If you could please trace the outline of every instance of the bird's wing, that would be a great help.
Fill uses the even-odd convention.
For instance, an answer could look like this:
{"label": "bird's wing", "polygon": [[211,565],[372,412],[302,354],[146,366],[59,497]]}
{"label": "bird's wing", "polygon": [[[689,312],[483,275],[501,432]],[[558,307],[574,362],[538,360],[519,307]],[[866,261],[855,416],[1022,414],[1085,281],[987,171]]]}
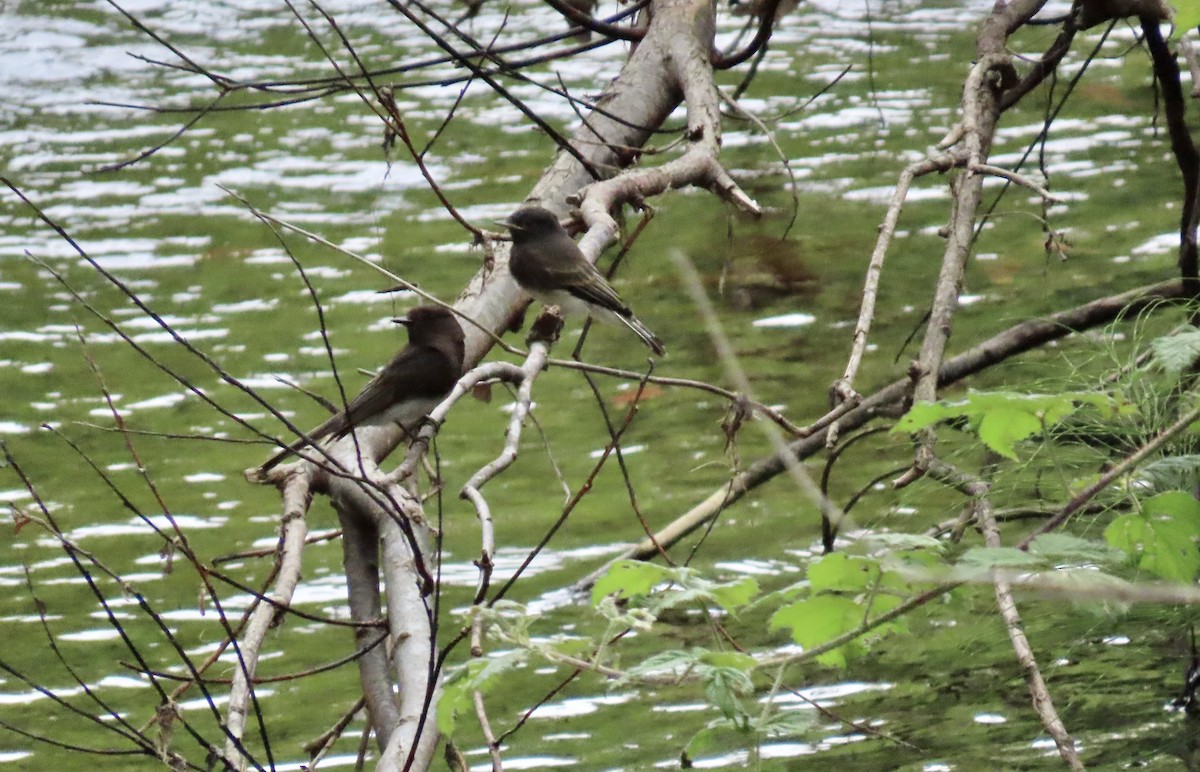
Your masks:
{"label": "bird's wing", "polygon": [[519,282],[528,286],[552,288],[560,288],[573,296],[624,316],[630,316],[630,310],[600,272],[585,258],[575,242],[563,232],[556,237],[549,237],[524,247],[528,256],[511,267]]}
{"label": "bird's wing", "polygon": [[327,424],[333,424],[326,433],[339,437],[348,433],[349,429],[376,415],[384,412],[401,400],[442,395],[453,385],[453,379],[447,387],[442,371],[447,369],[446,356],[431,348],[411,345],[404,349],[383,368],[349,403],[344,413],[345,419],[339,424],[336,420],[344,414],[335,416],[321,426],[323,430]]}
{"label": "bird's wing", "polygon": [[[461,354],[456,363],[450,352],[424,346],[414,346],[410,344],[386,365],[350,402],[344,411],[338,412],[308,434],[306,439],[317,442],[327,437],[342,438],[354,427],[387,410],[400,401],[417,398],[440,397],[448,393],[461,373]],[[293,443],[285,450],[277,454],[261,467],[265,472],[308,444],[305,438]]]}
{"label": "bird's wing", "polygon": [[565,286],[566,291],[573,296],[611,311],[623,317],[630,317],[632,312],[605,278],[597,269],[589,263],[584,262],[578,271],[576,280]]}
{"label": "bird's wing", "polygon": [[350,432],[351,428],[376,413],[386,410],[394,401],[393,384],[388,382],[387,371],[397,360],[390,364],[366,385],[350,402],[346,410],[337,412],[319,426],[307,433],[307,436],[296,441],[270,459],[260,468],[264,471],[271,469],[310,443],[318,443],[326,437],[341,438]]}

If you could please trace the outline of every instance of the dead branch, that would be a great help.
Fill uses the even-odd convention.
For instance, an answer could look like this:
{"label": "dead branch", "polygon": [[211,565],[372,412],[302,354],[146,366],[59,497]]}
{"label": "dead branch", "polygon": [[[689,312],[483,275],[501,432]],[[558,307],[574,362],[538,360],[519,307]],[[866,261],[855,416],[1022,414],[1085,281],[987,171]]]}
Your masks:
{"label": "dead branch", "polygon": [[499,456],[475,472],[461,489],[460,497],[471,502],[480,521],[482,546],[479,561],[480,577],[474,601],[477,605],[483,601],[489,588],[491,570],[494,563],[495,540],[491,509],[481,491],[485,484],[510,466],[516,460],[522,430],[532,407],[532,389],[535,380],[544,368],[550,344],[557,340],[563,321],[556,313],[545,311],[534,324],[531,336],[530,355],[520,369],[520,376],[517,381],[517,396],[510,419],[503,448]]}
{"label": "dead branch", "polygon": [[[1097,300],[1047,317],[1018,324],[945,361],[940,371],[938,381],[941,386],[949,385],[1007,359],[1077,332],[1105,324],[1124,316],[1133,316],[1166,303],[1178,303],[1183,299],[1181,281],[1175,280],[1136,289]],[[655,540],[665,546],[672,545],[719,514],[746,494],[785,471],[777,455],[771,454],[756,461],[710,494],[702,501],[656,533]],[[904,403],[907,397],[908,378],[901,378],[865,397],[857,406],[841,412],[842,430],[851,431]],[[801,461],[824,448],[824,436],[816,435],[793,441],[789,446]],[[618,559],[648,559],[657,554],[652,542],[645,540],[626,551]],[[577,583],[576,588],[589,586],[598,572]]]}
{"label": "dead branch", "polygon": [[[859,316],[853,334],[851,351],[843,377],[830,387],[831,394],[837,403],[848,403],[851,408],[861,399],[853,385],[867,347],[869,333],[873,322],[884,262],[897,228],[901,211],[913,181],[918,177],[935,172],[945,172],[965,162],[965,156],[961,152],[952,154],[939,154],[907,166],[899,175],[897,185],[887,210],[868,264]],[[835,422],[830,426],[826,444],[830,446],[836,443],[840,426]]]}
{"label": "dead branch", "polygon": [[[994,585],[998,605],[1017,658],[1029,687],[1033,705],[1044,727],[1054,740],[1065,763],[1073,770],[1084,770],[1074,743],[1057,712],[1028,641],[1013,597],[1011,585],[997,575]],[[932,459],[928,472],[932,478],[956,488],[969,498],[968,508],[974,521],[980,525],[987,546],[995,549],[1003,546],[990,498],[990,485],[986,480],[972,476],[938,459]]]}
{"label": "dead branch", "polygon": [[[594,241],[607,245],[615,238],[616,224],[610,214],[620,202],[640,203],[644,199],[675,187],[694,186],[707,188],[724,200],[751,214],[761,215],[761,208],[737,184],[720,163],[720,101],[709,56],[715,21],[712,7],[689,0],[669,0],[670,5],[691,6],[686,12],[655,18],[651,30],[662,34],[654,39],[661,47],[659,64],[668,76],[658,88],[680,92],[686,104],[688,120],[686,136],[690,144],[681,156],[656,167],[631,170],[589,186],[581,193],[579,205],[584,221],[591,226],[579,246],[587,252],[585,244]],[[606,141],[598,132],[595,139]],[[649,36],[642,46],[652,41]]]}
{"label": "dead branch", "polygon": [[[278,613],[274,605],[259,603],[242,632],[240,666],[235,670],[230,692],[227,720],[231,736],[226,744],[226,758],[237,760],[239,769],[245,769],[246,758],[239,751],[240,741],[244,731],[248,708],[252,695],[252,683],[262,644]],[[307,523],[303,515],[307,507],[307,493],[298,485],[289,485],[284,492],[285,513],[281,527],[277,574],[270,597],[277,603],[289,605],[300,579],[301,555],[307,533]]]}
{"label": "dead branch", "polygon": [[[375,464],[406,437],[391,427],[321,447],[323,461],[303,460],[288,469],[285,486],[296,485],[296,499],[308,503],[313,492],[327,492],[339,514],[346,537],[346,558],[351,605],[359,622],[378,618],[378,575],[352,576],[349,563],[370,559],[367,546],[377,536],[382,539],[382,579],[387,588],[388,617],[394,647],[390,669],[398,678],[399,704],[394,704],[377,654],[370,654],[359,661],[372,723],[384,749],[380,768],[427,767],[436,735],[427,710],[436,701],[438,687],[431,646],[430,610],[423,600],[429,574],[421,567],[433,539],[418,502],[398,485],[413,472],[430,436],[471,381],[484,377],[478,373],[462,381],[431,417],[430,425],[396,473],[385,475]],[[719,145],[719,110],[707,55],[713,32],[710,6],[700,0],[660,0],[641,44],[633,52],[620,75],[598,101],[605,110],[593,112],[575,133],[569,152],[563,149],[530,196],[557,210],[598,172],[613,173],[635,160],[625,148],[642,146],[684,95],[688,97],[691,145],[680,160],[667,162],[661,188],[612,188],[604,197],[603,218],[612,228],[593,228],[579,245],[592,261],[615,237],[615,225],[607,213],[626,201],[640,202],[643,196],[683,183],[703,184],[757,210],[715,161]],[[496,251],[496,260],[473,278],[454,305],[466,320],[466,367],[473,368],[509,326],[526,301],[506,270],[507,248],[502,244]],[[503,468],[486,468],[464,490],[477,506],[486,529],[486,503],[478,493],[483,482]],[[593,196],[584,206],[586,220],[595,224],[600,219],[587,216],[600,199]],[[660,84],[651,96],[627,84]],[[491,82],[472,62],[462,59],[476,77]],[[460,56],[448,41],[438,43],[452,55]],[[662,72],[669,72],[676,83],[665,86]],[[508,366],[493,370],[496,376],[516,368]],[[695,29],[701,30],[700,40],[691,42]],[[531,352],[529,364],[541,365]]]}

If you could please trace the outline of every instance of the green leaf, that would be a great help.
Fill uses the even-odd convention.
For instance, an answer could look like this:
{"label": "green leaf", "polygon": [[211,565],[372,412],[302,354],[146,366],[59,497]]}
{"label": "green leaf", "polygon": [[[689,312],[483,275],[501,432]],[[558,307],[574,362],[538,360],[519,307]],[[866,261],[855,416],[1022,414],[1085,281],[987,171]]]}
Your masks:
{"label": "green leaf", "polygon": [[524,662],[528,653],[523,650],[515,650],[498,656],[472,659],[449,676],[443,686],[442,693],[438,703],[436,720],[439,731],[446,736],[452,736],[455,728],[458,715],[473,709],[473,692],[478,691],[486,693],[497,681],[502,674]]}
{"label": "green leaf", "polygon": [[753,684],[748,674],[739,669],[730,667],[708,667],[701,670],[700,674],[705,684],[705,693],[708,700],[728,719],[740,719],[747,715],[738,697],[753,693]]}
{"label": "green leaf", "polygon": [[757,663],[753,656],[734,651],[726,651],[716,652],[697,648],[694,652],[698,661],[710,666],[736,669],[747,673],[754,669]]}
{"label": "green leaf", "polygon": [[648,595],[653,587],[670,577],[667,569],[648,562],[628,560],[616,561],[593,586],[591,599],[594,606],[609,595],[615,593],[622,599]]}
{"label": "green leaf", "polygon": [[944,556],[929,550],[908,550],[892,552],[883,556],[880,562],[883,573],[879,588],[893,590],[906,593],[912,590],[914,582],[913,573],[921,575],[931,575],[935,570],[946,567],[946,561]]}
{"label": "green leaf", "polygon": [[439,732],[446,737],[450,737],[454,735],[458,715],[469,709],[471,702],[471,691],[463,682],[444,685],[437,705],[436,718],[436,724]]}
{"label": "green leaf", "polygon": [[[876,594],[871,598],[870,607],[870,617],[876,617],[893,609],[903,603],[905,598],[894,595],[882,594]],[[866,634],[866,639],[878,639],[894,633],[907,633],[908,629],[906,622],[902,619],[897,619],[877,626]]]}
{"label": "green leaf", "polygon": [[1110,563],[1122,561],[1125,556],[1121,551],[1110,546],[1106,543],[1060,533],[1049,533],[1038,536],[1029,545],[1029,553],[1040,556],[1052,561],[1076,563]]}
{"label": "green leaf", "polygon": [[[1158,338],[1151,341],[1152,363],[1170,375],[1177,376],[1188,370],[1200,355],[1200,330],[1190,329],[1175,334]],[[1179,20],[1177,15],[1175,24],[1179,27]]]}
{"label": "green leaf", "polygon": [[1071,600],[1072,605],[1081,608],[1116,613],[1126,611],[1129,606],[1128,602],[1115,599],[1128,595],[1131,586],[1130,583],[1105,572],[1092,569],[1068,569],[1056,571],[1053,578],[1064,590],[1063,595]]}
{"label": "green leaf", "polygon": [[1200,0],[1173,0],[1172,4],[1176,11],[1173,21],[1175,30],[1181,34],[1186,34],[1200,25]]}
{"label": "green leaf", "polygon": [[[832,639],[858,626],[862,619],[863,611],[853,600],[841,596],[823,595],[781,607],[771,618],[770,630],[785,628],[791,629],[793,641],[807,650]],[[841,647],[816,657],[819,662],[841,668],[846,666],[845,654]]]}
{"label": "green leaf", "polygon": [[1118,518],[1111,526],[1114,542],[1121,543],[1122,538],[1128,546],[1123,548],[1134,557],[1134,561],[1138,568],[1165,579],[1183,582],[1192,582],[1200,571],[1200,557],[1194,544],[1186,542],[1190,534],[1178,527],[1178,523],[1171,521],[1152,521],[1141,518],[1133,519]]}
{"label": "green leaf", "polygon": [[757,725],[758,730],[770,738],[776,738],[800,735],[812,729],[816,722],[817,712],[812,710],[786,710],[769,714],[766,719]]}
{"label": "green leaf", "polygon": [[959,564],[973,567],[990,569],[994,568],[1044,566],[1046,562],[1037,556],[1013,547],[976,547],[966,551],[959,559]]}
{"label": "green leaf", "polygon": [[680,761],[683,768],[691,768],[693,760],[704,754],[727,750],[745,748],[749,738],[747,730],[735,722],[723,718],[712,721],[705,727],[696,732],[689,741],[682,752]]}
{"label": "green leaf", "polygon": [[1176,491],[1157,495],[1143,504],[1141,513],[1125,515],[1115,518],[1105,530],[1104,535],[1109,544],[1124,551],[1137,568],[1165,579],[1182,582],[1192,582],[1200,572],[1200,552],[1195,541],[1200,535],[1200,503],[1188,493]]}
{"label": "green leaf", "polygon": [[825,591],[847,591],[856,592],[864,590],[875,584],[881,574],[878,561],[868,558],[847,555],[843,553],[833,553],[824,556],[810,565],[808,572],[808,577],[814,593]]}
{"label": "green leaf", "polygon": [[733,583],[721,584],[716,585],[711,588],[711,597],[724,609],[731,612],[749,603],[760,591],[758,582],[753,577],[746,577]]}
{"label": "green leaf", "polygon": [[1010,392],[970,392],[966,399],[952,402],[916,403],[896,424],[892,431],[910,433],[942,421],[953,419],[965,419],[968,427],[979,434],[981,440],[1000,455],[1015,459],[1014,444],[1055,425],[1074,412],[1079,405],[1089,405],[1119,415],[1128,414],[1133,406],[1120,395],[1109,395],[1098,392],[1067,392],[1052,394],[1022,394]]}
{"label": "green leaf", "polygon": [[700,647],[696,647],[689,650],[671,650],[652,655],[641,662],[625,669],[628,675],[639,676],[669,672],[681,673],[686,670],[697,669],[702,673],[717,668],[731,669],[749,673],[756,667],[757,663],[752,656],[735,651],[714,651]]}
{"label": "green leaf", "polygon": [[689,741],[682,752],[680,761],[682,768],[692,768],[692,761],[715,746],[717,742],[717,730],[712,727],[705,727],[696,732]]}
{"label": "green leaf", "polygon": [[1200,483],[1200,455],[1191,455],[1167,456],[1150,462],[1140,469],[1136,478],[1138,482],[1149,486],[1156,492],[1172,490],[1186,490],[1195,489]]}
{"label": "green leaf", "polygon": [[1190,493],[1180,490],[1161,493],[1144,502],[1142,506],[1143,514],[1149,517],[1167,517],[1184,521],[1189,524],[1200,534],[1200,502]]}
{"label": "green leaf", "polygon": [[650,656],[641,662],[629,667],[625,671],[628,676],[637,677],[665,672],[680,673],[694,666],[696,659],[693,653],[680,650],[671,650]]}
{"label": "green leaf", "polygon": [[[957,414],[952,404],[944,402],[919,402],[912,405],[908,412],[898,420],[892,430],[896,433],[912,433],[951,417]],[[966,403],[954,403],[957,405]]]}
{"label": "green leaf", "polygon": [[648,608],[653,614],[657,615],[669,609],[686,606],[717,604],[727,611],[732,612],[745,605],[760,591],[757,581],[750,577],[744,577],[733,582],[719,583],[706,578],[694,569],[684,568],[663,568],[661,576],[662,580],[670,580],[674,585],[670,591],[659,593]]}
{"label": "green leaf", "polygon": [[980,439],[993,451],[1009,459],[1016,460],[1017,456],[1013,447],[1014,443],[1027,438],[1042,430],[1043,424],[1039,418],[1028,412],[1007,408],[1001,408],[988,412],[983,416],[978,429]]}
{"label": "green leaf", "polygon": [[766,605],[773,608],[779,605],[791,602],[802,596],[806,596],[810,591],[810,587],[806,579],[765,594],[753,601],[748,608],[753,609]]}

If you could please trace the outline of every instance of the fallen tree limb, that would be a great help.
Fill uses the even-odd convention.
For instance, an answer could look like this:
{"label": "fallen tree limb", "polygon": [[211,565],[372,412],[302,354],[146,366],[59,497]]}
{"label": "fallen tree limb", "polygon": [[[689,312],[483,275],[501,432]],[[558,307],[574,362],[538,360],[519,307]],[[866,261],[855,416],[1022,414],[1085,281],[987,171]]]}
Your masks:
{"label": "fallen tree limb", "polygon": [[[1181,280],[1171,280],[1099,299],[1044,318],[1022,322],[945,361],[938,374],[938,386],[950,385],[998,363],[1072,334],[1149,310],[1158,305],[1184,300]],[[770,455],[757,460],[685,513],[657,532],[653,540],[645,539],[621,555],[617,559],[648,559],[658,554],[653,542],[669,547],[720,514],[723,509],[786,470],[785,461],[778,455]],[[864,398],[859,405],[845,413],[838,421],[843,431],[853,431],[889,410],[901,408],[909,397],[912,380],[904,376]],[[814,455],[825,447],[825,434],[820,433],[789,443],[789,450],[802,460]],[[589,586],[599,572],[584,579],[577,587]]]}

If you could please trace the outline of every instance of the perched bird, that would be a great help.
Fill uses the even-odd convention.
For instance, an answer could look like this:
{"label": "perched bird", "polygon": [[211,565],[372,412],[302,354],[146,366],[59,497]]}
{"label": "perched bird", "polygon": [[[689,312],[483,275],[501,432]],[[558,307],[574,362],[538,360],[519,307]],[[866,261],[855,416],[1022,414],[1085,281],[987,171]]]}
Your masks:
{"label": "perched bird", "polygon": [[589,262],[552,212],[537,206],[525,206],[497,223],[510,230],[513,240],[509,268],[516,282],[533,297],[548,305],[558,305],[565,313],[585,313],[604,321],[623,324],[633,331],[657,356],[666,353],[661,340],[638,320],[601,273]]}
{"label": "perched bird", "polygon": [[452,388],[462,373],[465,350],[463,331],[453,312],[439,306],[421,306],[411,310],[406,317],[393,320],[408,327],[409,342],[350,402],[344,411],[337,413],[311,432],[263,464],[261,470],[266,472],[308,444],[329,437],[340,439],[355,427],[397,423],[412,432],[425,416]]}

